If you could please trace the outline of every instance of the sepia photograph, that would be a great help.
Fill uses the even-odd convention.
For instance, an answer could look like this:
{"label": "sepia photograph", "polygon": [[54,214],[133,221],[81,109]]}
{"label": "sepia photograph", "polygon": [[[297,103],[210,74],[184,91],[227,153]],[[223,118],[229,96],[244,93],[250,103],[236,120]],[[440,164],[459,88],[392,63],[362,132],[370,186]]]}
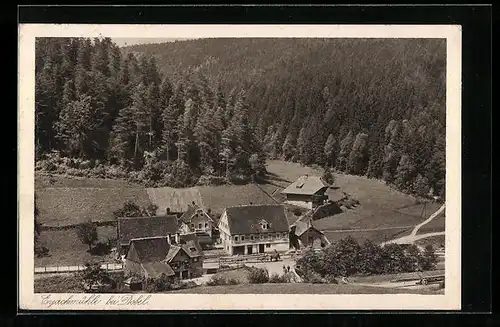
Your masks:
{"label": "sepia photograph", "polygon": [[19,286],[27,309],[216,309],[317,308],[460,309],[460,28],[456,26],[349,26],[299,28],[291,26],[153,26],[148,33],[139,25],[110,26],[34,25],[20,26],[20,166],[22,187],[20,195]]}

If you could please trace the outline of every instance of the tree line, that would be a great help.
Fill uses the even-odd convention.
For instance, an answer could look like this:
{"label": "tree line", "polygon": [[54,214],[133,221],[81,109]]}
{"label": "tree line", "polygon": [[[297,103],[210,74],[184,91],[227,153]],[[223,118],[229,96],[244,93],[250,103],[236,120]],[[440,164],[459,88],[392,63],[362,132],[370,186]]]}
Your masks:
{"label": "tree line", "polygon": [[203,74],[194,72],[179,76],[168,76],[160,73],[154,56],[123,55],[120,50],[110,39],[44,38],[36,40],[36,154],[39,159],[55,150],[64,157],[79,158],[91,161],[90,168],[102,165],[116,165],[126,171],[140,171],[139,179],[163,182],[168,185],[181,186],[192,184],[201,176],[219,176],[245,179],[262,169],[265,159],[249,118],[249,110],[245,90],[240,90],[226,97],[215,85],[210,85]]}
{"label": "tree line", "polygon": [[445,64],[446,44],[443,40],[431,39],[206,39],[118,48],[110,39],[77,39],[37,38],[37,107],[37,153],[41,156],[55,149],[67,156],[91,159],[107,165],[117,165],[127,170],[140,172],[140,179],[150,180],[173,186],[191,185],[202,180],[210,184],[229,177],[246,182],[249,176],[263,170],[266,157],[319,165],[342,172],[382,179],[409,193],[444,195],[445,167]]}

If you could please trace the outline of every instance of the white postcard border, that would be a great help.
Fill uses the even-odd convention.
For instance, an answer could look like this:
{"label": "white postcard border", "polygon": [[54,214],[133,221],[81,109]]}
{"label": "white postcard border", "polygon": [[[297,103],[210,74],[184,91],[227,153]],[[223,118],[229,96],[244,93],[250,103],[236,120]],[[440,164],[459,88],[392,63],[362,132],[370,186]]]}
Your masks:
{"label": "white postcard border", "polygon": [[[18,277],[18,301],[20,309],[35,310],[304,310],[310,309],[333,310],[347,309],[368,310],[459,310],[461,305],[461,27],[457,25],[123,25],[19,24],[18,135],[18,244],[19,254]],[[373,295],[353,294],[323,294],[319,295],[305,294],[224,294],[212,295],[190,294],[153,294],[142,303],[105,304],[114,294],[98,294],[95,303],[90,303],[89,294],[34,294],[33,214],[34,210],[34,139],[35,37],[97,37],[101,36],[111,37],[170,38],[243,37],[326,37],[349,38],[447,38],[447,85],[446,102],[447,107],[446,134],[446,251],[445,270],[446,286],[444,295],[390,294]],[[56,300],[67,300],[58,304]]]}

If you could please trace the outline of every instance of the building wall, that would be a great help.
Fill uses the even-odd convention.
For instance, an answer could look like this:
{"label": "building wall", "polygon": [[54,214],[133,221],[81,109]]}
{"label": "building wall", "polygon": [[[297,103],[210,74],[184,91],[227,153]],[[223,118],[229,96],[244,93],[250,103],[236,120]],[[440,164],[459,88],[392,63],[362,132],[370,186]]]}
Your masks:
{"label": "building wall", "polygon": [[312,202],[308,201],[309,202],[298,200],[286,200],[285,202],[292,205],[302,207],[308,209],[312,209],[313,207],[313,206]]}
{"label": "building wall", "polygon": [[174,271],[176,273],[180,275],[182,274],[182,271],[189,271],[189,278],[201,277],[203,273],[203,261],[202,257],[191,258],[181,249],[173,259],[168,262],[171,267]]}
{"label": "building wall", "polygon": [[191,219],[191,221],[189,225],[191,232],[203,232],[207,233],[211,238],[212,234],[212,223],[210,219],[204,214],[202,213],[197,213],[199,214],[194,214]]}
{"label": "building wall", "polygon": [[321,244],[323,241],[323,236],[320,232],[313,228],[310,228],[310,229],[303,233],[299,238],[302,243],[303,247],[311,246],[314,248],[321,248]]}

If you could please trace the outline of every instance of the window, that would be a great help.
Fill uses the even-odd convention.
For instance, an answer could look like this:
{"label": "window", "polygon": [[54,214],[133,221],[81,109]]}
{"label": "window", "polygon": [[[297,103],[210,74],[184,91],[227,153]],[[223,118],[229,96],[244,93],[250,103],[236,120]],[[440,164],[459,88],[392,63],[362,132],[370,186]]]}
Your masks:
{"label": "window", "polygon": [[234,239],[236,241],[238,241],[238,236],[235,236]]}
{"label": "window", "polygon": [[191,228],[194,228],[194,224],[191,224]]}
{"label": "window", "polygon": [[251,235],[250,238],[253,242],[254,239],[254,235]]}
{"label": "window", "polygon": [[208,228],[208,223],[205,223],[205,228]]}
{"label": "window", "polygon": [[262,233],[260,236],[261,241],[262,240],[264,239],[264,235]]}
{"label": "window", "polygon": [[245,240],[245,236],[241,236],[241,241],[244,241]]}
{"label": "window", "polygon": [[190,250],[190,251],[195,252],[197,251],[195,247],[191,247]]}
{"label": "window", "polygon": [[200,222],[198,225],[199,230],[200,229],[202,228],[202,224]]}
{"label": "window", "polygon": [[270,248],[270,244],[266,244],[266,248]]}

